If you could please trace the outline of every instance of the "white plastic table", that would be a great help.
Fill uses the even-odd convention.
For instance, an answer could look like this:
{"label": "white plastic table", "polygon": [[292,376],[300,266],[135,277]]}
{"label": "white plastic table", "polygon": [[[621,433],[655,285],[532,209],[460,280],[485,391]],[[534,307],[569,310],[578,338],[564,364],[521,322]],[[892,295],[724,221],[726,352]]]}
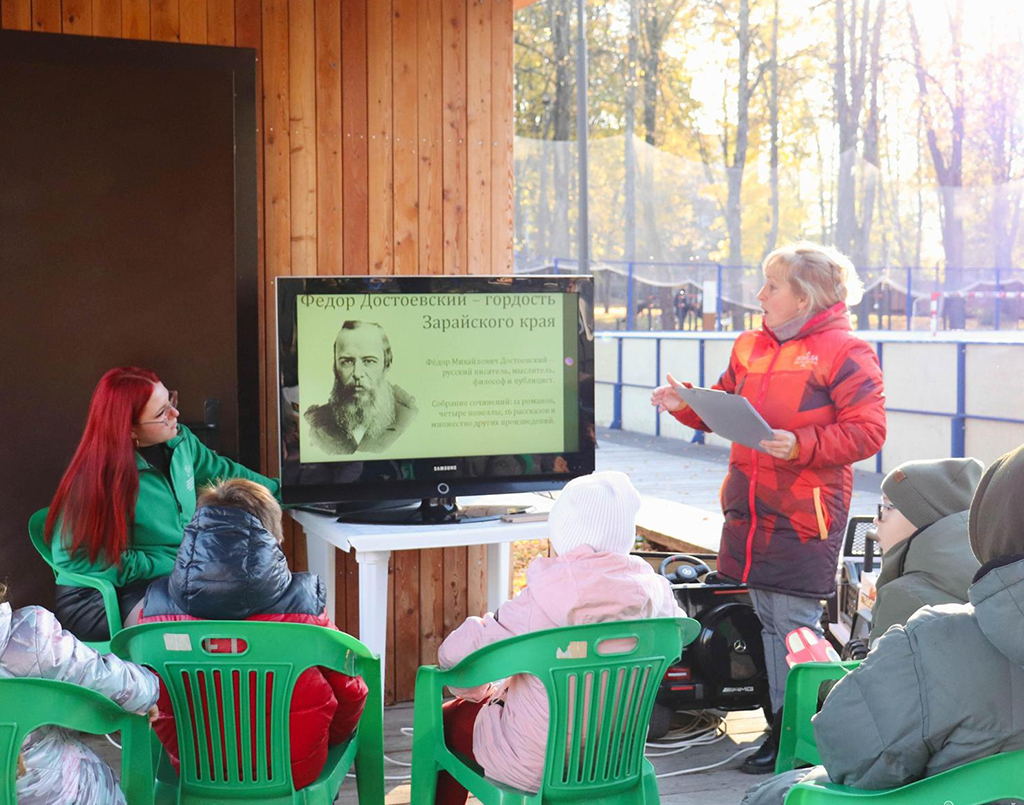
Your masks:
{"label": "white plastic table", "polygon": [[[359,589],[359,639],[375,654],[381,657],[382,671],[386,652],[388,565],[391,551],[486,544],[488,565],[488,610],[495,611],[508,597],[511,541],[547,539],[548,522],[505,523],[498,520],[431,525],[390,525],[340,523],[333,516],[289,509],[290,516],[302,525],[306,535],[308,568],[319,575],[326,587],[328,616],[335,620],[335,547],[347,552],[354,549],[358,567]],[[498,506],[529,505],[536,511],[547,510],[553,502],[550,498],[532,494],[459,498],[467,506],[477,505]]]}

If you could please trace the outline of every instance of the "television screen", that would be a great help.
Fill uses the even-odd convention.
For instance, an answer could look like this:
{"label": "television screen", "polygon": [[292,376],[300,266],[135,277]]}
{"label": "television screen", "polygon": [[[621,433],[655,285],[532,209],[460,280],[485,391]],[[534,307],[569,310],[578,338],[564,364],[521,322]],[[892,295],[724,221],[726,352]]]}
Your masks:
{"label": "television screen", "polygon": [[592,281],[590,277],[397,276],[389,277],[281,277],[277,279],[278,371],[280,386],[280,458],[284,502],[403,501],[472,494],[554,489],[594,468],[594,394]]}

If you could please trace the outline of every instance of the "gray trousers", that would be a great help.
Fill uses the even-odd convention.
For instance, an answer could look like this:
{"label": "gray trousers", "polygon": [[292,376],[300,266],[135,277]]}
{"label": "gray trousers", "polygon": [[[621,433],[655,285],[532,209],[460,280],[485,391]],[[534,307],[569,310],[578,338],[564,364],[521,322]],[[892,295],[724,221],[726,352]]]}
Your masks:
{"label": "gray trousers", "polygon": [[756,589],[749,589],[750,595],[755,610],[762,624],[762,636],[772,709],[775,713],[783,706],[786,681],[789,668],[785,658],[788,653],[785,643],[786,636],[793,630],[802,626],[809,627],[819,637],[823,636],[820,621],[823,606],[819,600]]}

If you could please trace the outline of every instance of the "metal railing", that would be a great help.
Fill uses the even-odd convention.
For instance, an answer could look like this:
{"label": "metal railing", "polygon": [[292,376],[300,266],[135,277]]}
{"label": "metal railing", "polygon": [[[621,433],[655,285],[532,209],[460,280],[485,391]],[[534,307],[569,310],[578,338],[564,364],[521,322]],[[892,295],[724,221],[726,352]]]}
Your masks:
{"label": "metal railing", "polygon": [[[727,334],[702,336],[695,333],[641,333],[605,332],[599,337],[616,340],[616,363],[614,379],[595,378],[596,386],[612,386],[612,414],[609,428],[621,430],[623,421],[623,390],[628,388],[651,390],[664,381],[665,368],[662,361],[662,343],[667,340],[698,340],[698,386],[707,387],[717,379],[717,374],[707,376],[705,365],[705,341],[711,339],[719,341],[728,338]],[[967,372],[966,359],[968,346],[986,345],[1005,342],[959,340],[947,337],[942,341],[956,346],[956,406],[954,411],[928,410],[886,406],[887,413],[895,413],[948,418],[951,424],[950,457],[964,457],[966,445],[966,424],[971,420],[1024,425],[1024,419],[1010,416],[996,416],[968,413],[966,409],[967,389]],[[650,384],[623,381],[623,344],[626,339],[655,340],[654,369]],[[884,349],[886,343],[935,343],[887,333],[882,340],[872,340],[881,366],[885,368]],[[651,408],[654,435],[661,436],[661,416],[656,409]],[[875,456],[876,472],[883,472],[883,447]],[[690,442],[704,443],[704,433],[696,430]]]}
{"label": "metal railing", "polygon": [[[594,260],[590,268],[598,283],[595,292],[595,322],[597,330],[727,330],[751,328],[760,318],[760,307],[755,297],[762,282],[759,265],[732,266],[707,262],[674,263],[650,261]],[[1024,325],[1024,268],[971,267],[948,272],[940,267],[887,267],[857,269],[865,285],[864,301],[852,308],[861,329],[898,330],[950,329],[951,317],[947,309],[951,300],[962,300],[965,329],[1021,329]],[[528,258],[517,254],[516,273],[577,273],[577,261],[567,258]]]}

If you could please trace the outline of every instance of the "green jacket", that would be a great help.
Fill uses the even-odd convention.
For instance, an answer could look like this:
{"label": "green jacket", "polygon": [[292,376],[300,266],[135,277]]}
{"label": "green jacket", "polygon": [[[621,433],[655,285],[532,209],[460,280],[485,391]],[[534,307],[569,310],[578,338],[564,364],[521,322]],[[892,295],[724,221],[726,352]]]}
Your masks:
{"label": "green jacket", "polygon": [[968,536],[968,512],[964,511],[949,515],[928,526],[892,548],[885,556],[876,586],[876,600],[873,607],[870,639],[872,644],[893,625],[904,625],[920,607],[951,603],[962,604],[968,601],[968,589],[980,565],[972,552]]}
{"label": "green jacket", "polygon": [[[102,554],[90,563],[87,552],[79,551],[72,555],[60,535],[61,522],[55,530],[52,549],[54,562],[71,571],[107,579],[119,588],[135,582],[169,575],[173,568],[185,527],[190,521],[196,509],[196,489],[216,480],[239,477],[254,481],[268,488],[276,497],[280,496],[280,482],[252,471],[204,446],[188,428],[179,424],[179,433],[166,444],[171,450],[170,479],[136,452],[136,464],[139,474],[139,491],[135,509],[134,527],[129,537],[127,550],[121,555],[120,566],[107,564]],[[78,586],[64,579],[58,572],[57,583]]]}

